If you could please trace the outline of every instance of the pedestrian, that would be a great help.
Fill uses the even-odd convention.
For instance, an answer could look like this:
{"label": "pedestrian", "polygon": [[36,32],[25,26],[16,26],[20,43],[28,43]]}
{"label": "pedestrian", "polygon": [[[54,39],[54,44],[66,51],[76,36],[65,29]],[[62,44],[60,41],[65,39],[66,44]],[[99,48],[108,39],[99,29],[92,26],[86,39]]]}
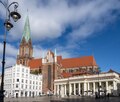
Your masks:
{"label": "pedestrian", "polygon": [[110,94],[108,92],[107,96],[109,100],[109,98]]}
{"label": "pedestrian", "polygon": [[49,89],[47,92],[47,96],[49,96]]}
{"label": "pedestrian", "polygon": [[98,99],[97,92],[95,92],[95,99]]}

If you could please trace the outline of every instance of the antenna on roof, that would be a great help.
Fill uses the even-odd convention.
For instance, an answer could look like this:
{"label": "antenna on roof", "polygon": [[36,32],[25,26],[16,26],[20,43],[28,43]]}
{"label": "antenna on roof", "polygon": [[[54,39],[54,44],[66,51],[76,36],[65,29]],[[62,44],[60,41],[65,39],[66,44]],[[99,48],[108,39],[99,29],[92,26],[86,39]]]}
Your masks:
{"label": "antenna on roof", "polygon": [[27,13],[28,15],[29,11],[27,8]]}
{"label": "antenna on roof", "polygon": [[17,55],[19,55],[19,51],[18,49]]}

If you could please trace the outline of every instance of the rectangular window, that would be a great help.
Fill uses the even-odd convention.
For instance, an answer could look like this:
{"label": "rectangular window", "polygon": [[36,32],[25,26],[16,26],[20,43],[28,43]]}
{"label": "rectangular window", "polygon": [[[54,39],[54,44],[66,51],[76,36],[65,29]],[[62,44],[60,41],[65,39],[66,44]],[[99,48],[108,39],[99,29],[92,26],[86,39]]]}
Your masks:
{"label": "rectangular window", "polygon": [[20,71],[18,67],[17,70],[18,73]]}
{"label": "rectangular window", "polygon": [[23,87],[23,83],[21,87],[23,90],[24,85]]}
{"label": "rectangular window", "polygon": [[16,88],[18,88],[18,84],[16,84]]}
{"label": "rectangular window", "polygon": [[19,73],[17,73],[17,77],[19,77]]}
{"label": "rectangular window", "polygon": [[24,72],[24,68],[22,68],[22,72]]}
{"label": "rectangular window", "polygon": [[17,79],[17,82],[19,82],[19,79]]}
{"label": "rectangular window", "polygon": [[41,85],[41,82],[39,82],[39,85]]}
{"label": "rectangular window", "polygon": [[28,73],[28,69],[26,69],[26,73]]}
{"label": "rectangular window", "polygon": [[22,79],[22,83],[24,83],[24,79]]}
{"label": "rectangular window", "polygon": [[15,82],[15,79],[13,79],[13,82]]}
{"label": "rectangular window", "polygon": [[22,77],[24,77],[24,74],[22,74]]}

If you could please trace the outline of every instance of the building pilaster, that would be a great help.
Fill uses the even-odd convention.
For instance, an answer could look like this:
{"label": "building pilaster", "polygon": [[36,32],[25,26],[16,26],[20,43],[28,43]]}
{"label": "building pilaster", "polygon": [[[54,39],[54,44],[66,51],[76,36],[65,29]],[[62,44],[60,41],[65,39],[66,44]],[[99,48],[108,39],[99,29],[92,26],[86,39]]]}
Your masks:
{"label": "building pilaster", "polygon": [[80,96],[81,92],[81,84],[79,82],[78,86],[79,88],[79,92],[78,92]]}
{"label": "building pilaster", "polygon": [[93,82],[93,93],[95,96],[95,82]]}
{"label": "building pilaster", "polygon": [[69,94],[70,96],[72,92],[71,83],[69,83]]}
{"label": "building pilaster", "polygon": [[109,90],[108,89],[108,81],[106,81],[106,92],[107,94]]}
{"label": "building pilaster", "polygon": [[76,83],[74,83],[74,95],[76,95]]}
{"label": "building pilaster", "polygon": [[87,91],[86,87],[86,85],[87,87],[86,82],[84,82],[84,95],[86,95],[86,91]]}

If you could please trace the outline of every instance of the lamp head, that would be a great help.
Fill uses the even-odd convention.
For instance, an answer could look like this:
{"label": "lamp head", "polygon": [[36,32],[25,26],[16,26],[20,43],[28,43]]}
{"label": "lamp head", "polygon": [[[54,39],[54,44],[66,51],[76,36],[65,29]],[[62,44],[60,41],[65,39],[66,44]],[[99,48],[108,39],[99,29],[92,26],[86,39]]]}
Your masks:
{"label": "lamp head", "polygon": [[8,20],[4,23],[5,28],[6,26],[7,31],[9,31],[12,27],[13,29],[13,24]]}
{"label": "lamp head", "polygon": [[10,15],[13,19],[15,22],[21,18],[21,16],[18,12],[14,11],[10,13]]}

